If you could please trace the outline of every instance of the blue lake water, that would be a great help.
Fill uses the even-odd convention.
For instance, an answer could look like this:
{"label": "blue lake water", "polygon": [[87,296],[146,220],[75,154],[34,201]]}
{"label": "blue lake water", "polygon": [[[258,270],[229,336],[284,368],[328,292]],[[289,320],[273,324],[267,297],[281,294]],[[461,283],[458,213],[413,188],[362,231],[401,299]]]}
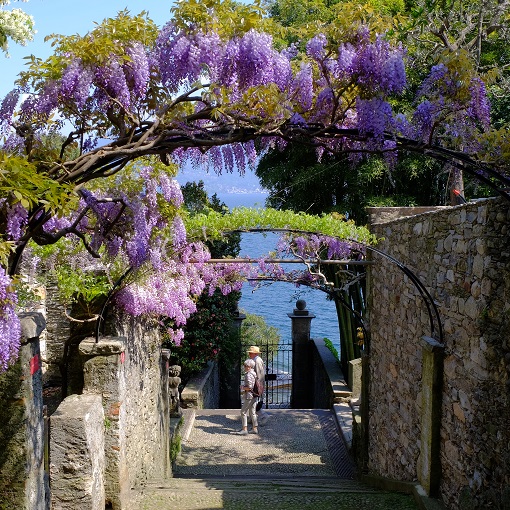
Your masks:
{"label": "blue lake water", "polygon": [[[325,293],[302,286],[298,288],[290,283],[276,282],[255,289],[248,283],[243,284],[242,295],[239,306],[242,311],[262,316],[268,325],[277,328],[283,341],[291,341],[291,320],[287,314],[293,312],[297,300],[302,299],[306,301],[306,308],[316,316],[311,323],[311,338],[329,338],[339,352],[339,330],[335,306],[333,302],[326,299]],[[240,256],[248,256],[257,258],[273,250],[279,236],[272,233],[264,235],[259,233],[248,233],[242,235]],[[296,265],[292,264],[294,270]]]}

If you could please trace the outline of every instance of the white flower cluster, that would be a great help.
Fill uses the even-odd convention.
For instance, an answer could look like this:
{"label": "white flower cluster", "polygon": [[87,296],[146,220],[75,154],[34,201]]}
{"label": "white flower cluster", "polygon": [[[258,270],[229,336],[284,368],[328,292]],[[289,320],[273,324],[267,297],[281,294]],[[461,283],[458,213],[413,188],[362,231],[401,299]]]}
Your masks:
{"label": "white flower cluster", "polygon": [[3,6],[10,4],[10,0],[0,0],[0,49],[3,50],[7,55],[8,45],[8,39],[12,39],[15,43],[23,45],[32,40],[35,32],[34,29],[34,18],[20,9],[4,10]]}

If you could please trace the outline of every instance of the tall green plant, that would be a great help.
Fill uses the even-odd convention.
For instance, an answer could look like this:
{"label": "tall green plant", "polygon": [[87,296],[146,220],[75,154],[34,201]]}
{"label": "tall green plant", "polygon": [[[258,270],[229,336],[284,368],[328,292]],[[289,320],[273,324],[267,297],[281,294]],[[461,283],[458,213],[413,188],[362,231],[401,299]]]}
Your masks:
{"label": "tall green plant", "polygon": [[338,319],[340,338],[340,363],[344,374],[347,374],[349,361],[361,357],[362,351],[364,347],[364,334],[360,319],[362,320],[365,310],[365,279],[364,270],[357,266],[347,265],[340,268],[337,266],[329,266],[325,270],[328,274],[328,279],[334,282],[334,291],[329,295],[334,301]]}

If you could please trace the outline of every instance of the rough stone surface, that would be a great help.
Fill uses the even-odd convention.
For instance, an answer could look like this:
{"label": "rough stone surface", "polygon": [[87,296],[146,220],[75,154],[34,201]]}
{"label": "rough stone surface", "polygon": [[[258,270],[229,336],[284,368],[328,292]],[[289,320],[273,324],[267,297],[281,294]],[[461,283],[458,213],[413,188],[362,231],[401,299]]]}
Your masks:
{"label": "rough stone surface", "polygon": [[[335,426],[332,434],[328,423],[335,421],[330,411],[273,410],[268,425],[262,428],[259,435],[240,436],[229,434],[239,426],[239,410],[190,410],[185,412],[185,422],[189,421],[191,412],[196,418],[185,441],[183,455],[177,462],[176,477],[165,481],[154,481],[139,491],[134,491],[128,510],[154,510],[159,509],[198,510],[218,508],[237,510],[268,508],[283,510],[349,510],[353,508],[361,510],[414,510],[418,507],[410,494],[390,493],[375,489],[353,479],[352,464]],[[191,471],[193,478],[187,476]]]}
{"label": "rough stone surface", "polygon": [[[42,391],[42,376],[40,358],[39,337],[32,337],[38,327],[29,331],[30,339],[23,338],[17,362],[6,371],[0,375],[0,447],[0,509],[41,510],[46,509],[46,498],[48,489],[44,473],[44,437]],[[39,319],[31,318],[22,320],[31,322],[30,328],[41,323]]]}
{"label": "rough stone surface", "polygon": [[70,323],[64,312],[64,307],[60,301],[58,295],[58,289],[56,283],[51,283],[47,285],[44,293],[45,297],[45,314],[46,318],[45,347],[42,351],[43,362],[44,366],[44,383],[55,384],[59,384],[62,380],[62,373],[61,368],[64,355],[65,344],[70,336]]}
{"label": "rough stone surface", "polygon": [[415,510],[419,508],[411,495],[392,492],[377,491],[361,483],[347,480],[295,477],[270,480],[253,480],[250,476],[250,483],[244,478],[221,478],[189,479],[175,478],[162,484],[156,484],[146,488],[142,494],[134,494],[129,510],[159,510],[163,509],[188,510],[220,509],[229,510],[258,510],[262,508],[285,510]]}
{"label": "rough stone surface", "polygon": [[90,357],[101,356],[107,356],[121,353],[125,351],[125,345],[126,339],[123,337],[116,338],[108,337],[102,337],[99,342],[94,338],[89,337],[79,344],[79,351],[82,356]]}
{"label": "rough stone surface", "polygon": [[350,389],[351,389],[353,398],[359,398],[361,394],[361,383],[362,369],[361,358],[360,358],[349,361],[349,368],[348,381]]}
{"label": "rough stone surface", "polygon": [[164,446],[167,442],[168,431],[165,426],[164,410],[168,408],[168,402],[163,401],[162,383],[168,380],[168,365],[161,362],[161,340],[157,324],[121,315],[112,320],[112,324],[114,336],[125,337],[125,352],[106,356],[113,366],[111,375],[117,377],[111,379],[112,390],[96,388],[93,377],[87,379],[86,391],[102,391],[106,418],[111,426],[106,431],[107,457],[106,486],[108,499],[115,509],[122,508],[129,497],[128,491],[151,478],[162,478],[167,468],[167,453]]}
{"label": "rough stone surface", "polygon": [[[502,503],[510,485],[510,388],[509,383],[510,363],[504,361],[510,349],[510,239],[508,235],[510,208],[503,199],[490,199],[372,226],[373,233],[384,238],[377,247],[402,262],[418,275],[438,307],[444,329],[445,352],[441,417],[441,495],[448,509],[462,509],[461,494],[468,494],[476,508],[485,508],[496,502]],[[420,337],[432,335],[427,311],[419,293],[408,277],[397,267],[374,253],[369,279],[369,313],[371,333],[370,370],[370,432],[369,469],[384,476],[410,481],[415,479],[420,445],[421,360]]]}
{"label": "rough stone surface", "polygon": [[27,312],[19,315],[21,325],[21,329],[22,339],[28,339],[39,338],[46,326],[45,320],[43,315],[39,313],[35,312]]}
{"label": "rough stone surface", "polygon": [[[353,479],[353,470],[346,449],[336,429],[333,435],[328,434],[326,428],[327,418],[334,424],[334,418],[330,411],[274,410],[269,411],[270,417],[267,425],[260,428],[258,435],[239,436],[232,433],[240,429],[241,421],[239,410],[197,410],[189,436],[183,438],[182,451],[176,462],[174,470],[175,476],[244,476],[328,476],[337,477],[337,470],[344,470],[342,478]],[[343,456],[341,464],[334,460],[339,456]]]}
{"label": "rough stone surface", "polygon": [[104,416],[101,395],[73,395],[66,398],[51,417],[51,434],[52,440],[50,450],[51,459],[50,468],[50,475],[52,495],[52,510],[104,510],[105,506],[104,471],[105,466],[104,451],[104,423]]}

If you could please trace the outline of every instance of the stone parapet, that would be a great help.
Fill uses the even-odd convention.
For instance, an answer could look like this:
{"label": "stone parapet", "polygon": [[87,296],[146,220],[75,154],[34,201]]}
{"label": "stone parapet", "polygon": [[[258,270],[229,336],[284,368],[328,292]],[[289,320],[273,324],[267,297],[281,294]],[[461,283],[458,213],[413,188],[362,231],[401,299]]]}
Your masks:
{"label": "stone parapet", "polygon": [[219,407],[219,377],[217,363],[210,361],[204,369],[197,375],[189,379],[181,394],[181,401],[186,408],[197,409],[214,409]]}
{"label": "stone parapet", "polygon": [[341,369],[339,361],[325,344],[324,339],[313,339],[311,342],[312,347],[313,373],[312,385],[313,391],[313,401],[312,408],[323,409],[331,409],[335,403],[339,403],[351,398],[352,394],[346,383],[344,375]]}
{"label": "stone parapet", "polygon": [[104,483],[105,461],[105,447],[104,430],[105,418],[103,410],[102,399],[100,395],[88,394],[86,395],[72,395],[66,398],[51,417],[51,434],[52,438],[50,452],[51,462],[50,466],[52,497],[52,508],[56,510],[105,510],[105,490]]}

